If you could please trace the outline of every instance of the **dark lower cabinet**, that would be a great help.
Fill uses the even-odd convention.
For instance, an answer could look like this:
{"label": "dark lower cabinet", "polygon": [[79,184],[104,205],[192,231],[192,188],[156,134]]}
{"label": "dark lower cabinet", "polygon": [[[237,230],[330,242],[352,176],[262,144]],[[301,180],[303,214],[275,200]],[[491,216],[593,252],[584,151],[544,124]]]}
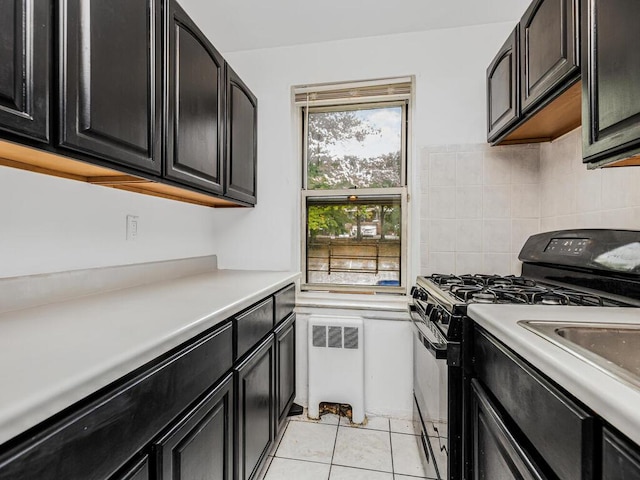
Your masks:
{"label": "dark lower cabinet", "polygon": [[156,456],[158,479],[167,480],[196,479],[219,480],[232,480],[233,474],[233,374],[229,373],[215,389],[208,394],[178,421],[168,433],[154,443],[152,449]]}
{"label": "dark lower cabinet", "polygon": [[505,479],[540,480],[547,478],[536,466],[520,445],[505,423],[503,416],[499,413],[487,394],[477,380],[472,380],[473,460],[473,480],[498,480]]}
{"label": "dark lower cabinet", "polygon": [[275,331],[276,357],[276,405],[277,425],[280,425],[286,418],[295,396],[295,348],[296,344],[295,339],[295,314],[292,313],[289,317],[278,326]]}
{"label": "dark lower cabinet", "polygon": [[59,79],[60,91],[59,122],[60,132],[59,145],[114,163],[157,174],[161,172],[162,108],[162,31],[161,0],[61,0],[59,8]]}
{"label": "dark lower cabinet", "polygon": [[253,205],[256,203],[257,145],[257,99],[231,67],[227,64],[226,72],[227,117],[226,126],[226,169],[225,196]]}
{"label": "dark lower cabinet", "polygon": [[494,58],[487,69],[487,132],[488,141],[492,142],[506,131],[517,121],[520,115],[519,78],[519,30],[517,25],[516,27]]}
{"label": "dark lower cabinet", "polygon": [[39,141],[49,142],[49,110],[50,70],[49,66],[51,33],[51,3],[47,0],[0,0],[0,76],[0,130]]}
{"label": "dark lower cabinet", "polygon": [[275,350],[274,335],[272,334],[259,345],[240,365],[235,368],[237,405],[236,454],[237,480],[250,480],[256,478],[260,464],[267,452],[275,435],[274,411],[275,403]]}
{"label": "dark lower cabinet", "polygon": [[165,158],[165,177],[170,178],[213,193],[223,193],[223,154],[224,94],[225,86],[223,58],[175,0],[168,0],[167,22],[168,80],[167,132]]}
{"label": "dark lower cabinet", "polygon": [[582,96],[583,156],[585,162],[605,161],[626,157],[640,150],[640,84],[637,80],[640,76],[640,51],[636,44],[638,20],[640,16],[640,3],[636,0],[582,0],[582,70],[583,92]]}
{"label": "dark lower cabinet", "polygon": [[590,480],[597,478],[595,470],[597,465],[594,460],[596,449],[596,431],[599,422],[592,413],[585,409],[525,362],[498,340],[483,330],[477,329],[474,338],[475,375],[478,379],[517,428],[520,434],[519,440],[525,440],[554,474],[563,479],[573,479]]}
{"label": "dark lower cabinet", "polygon": [[538,105],[541,100],[559,87],[561,88],[570,84],[568,80],[578,78],[580,74],[579,67],[579,0],[534,0],[524,14],[520,22],[521,111],[525,113]]}
{"label": "dark lower cabinet", "polygon": [[[295,314],[291,313],[274,329],[272,323],[263,340],[255,340],[244,357],[234,365],[234,323],[242,313],[215,326],[65,410],[54,417],[0,446],[0,480],[253,480],[282,423],[295,394]],[[270,295],[255,305],[267,305],[273,322],[274,298]],[[243,313],[255,312],[255,306]]]}
{"label": "dark lower cabinet", "polygon": [[640,447],[632,445],[629,441],[605,427],[603,434],[603,443],[602,447],[603,463],[603,469],[602,480],[627,480],[640,479]]}

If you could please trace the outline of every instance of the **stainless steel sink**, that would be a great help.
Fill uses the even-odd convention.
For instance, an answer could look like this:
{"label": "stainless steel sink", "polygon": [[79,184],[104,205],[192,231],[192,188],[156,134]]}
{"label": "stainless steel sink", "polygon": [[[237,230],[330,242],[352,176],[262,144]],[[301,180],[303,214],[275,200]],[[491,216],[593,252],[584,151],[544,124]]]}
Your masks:
{"label": "stainless steel sink", "polygon": [[524,321],[517,322],[523,327],[539,335],[567,351],[587,361],[606,373],[634,386],[640,389],[640,324],[576,323],[572,323],[556,321]]}

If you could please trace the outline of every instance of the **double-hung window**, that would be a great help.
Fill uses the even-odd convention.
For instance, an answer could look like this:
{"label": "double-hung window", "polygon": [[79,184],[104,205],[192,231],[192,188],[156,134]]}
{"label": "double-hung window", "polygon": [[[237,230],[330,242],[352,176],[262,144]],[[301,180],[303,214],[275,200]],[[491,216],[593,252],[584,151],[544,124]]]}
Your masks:
{"label": "double-hung window", "polygon": [[303,168],[302,209],[303,215],[302,262],[304,274],[302,288],[306,290],[403,293],[406,289],[407,227],[407,143],[411,80],[397,79],[336,85],[325,85],[298,87],[294,91],[302,122],[302,150]]}

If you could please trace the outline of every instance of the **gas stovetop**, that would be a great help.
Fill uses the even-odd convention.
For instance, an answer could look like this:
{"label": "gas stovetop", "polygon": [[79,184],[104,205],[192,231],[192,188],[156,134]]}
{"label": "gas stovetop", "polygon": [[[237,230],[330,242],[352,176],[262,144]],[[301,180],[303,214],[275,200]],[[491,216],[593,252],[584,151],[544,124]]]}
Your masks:
{"label": "gas stovetop", "polygon": [[544,305],[601,306],[618,305],[600,295],[577,290],[572,288],[550,285],[525,277],[476,274],[454,275],[434,274],[428,277],[419,277],[418,284],[428,292],[435,294],[435,290],[439,290],[440,295],[450,300],[446,303],[455,304],[484,303]]}
{"label": "gas stovetop", "polygon": [[410,305],[410,312],[431,328],[436,328],[448,339],[460,337],[462,320],[466,315],[467,306],[471,303],[575,306],[596,307],[603,306],[640,307],[640,231],[586,229],[549,232],[535,235],[529,238],[523,247],[518,258],[523,262],[521,276],[505,275],[467,274],[463,275],[437,274],[417,277],[417,284],[412,290],[413,301]]}

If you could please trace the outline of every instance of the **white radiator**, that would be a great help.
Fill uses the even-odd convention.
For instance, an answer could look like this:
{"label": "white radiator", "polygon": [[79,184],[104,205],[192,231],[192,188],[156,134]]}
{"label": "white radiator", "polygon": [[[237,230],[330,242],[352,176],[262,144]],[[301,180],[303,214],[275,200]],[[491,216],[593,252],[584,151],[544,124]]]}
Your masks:
{"label": "white radiator", "polygon": [[319,418],[319,406],[321,402],[350,404],[352,408],[352,422],[360,424],[365,421],[364,404],[364,383],[363,320],[359,317],[344,317],[311,315],[308,324],[308,365],[309,399],[308,416],[315,419]]}

